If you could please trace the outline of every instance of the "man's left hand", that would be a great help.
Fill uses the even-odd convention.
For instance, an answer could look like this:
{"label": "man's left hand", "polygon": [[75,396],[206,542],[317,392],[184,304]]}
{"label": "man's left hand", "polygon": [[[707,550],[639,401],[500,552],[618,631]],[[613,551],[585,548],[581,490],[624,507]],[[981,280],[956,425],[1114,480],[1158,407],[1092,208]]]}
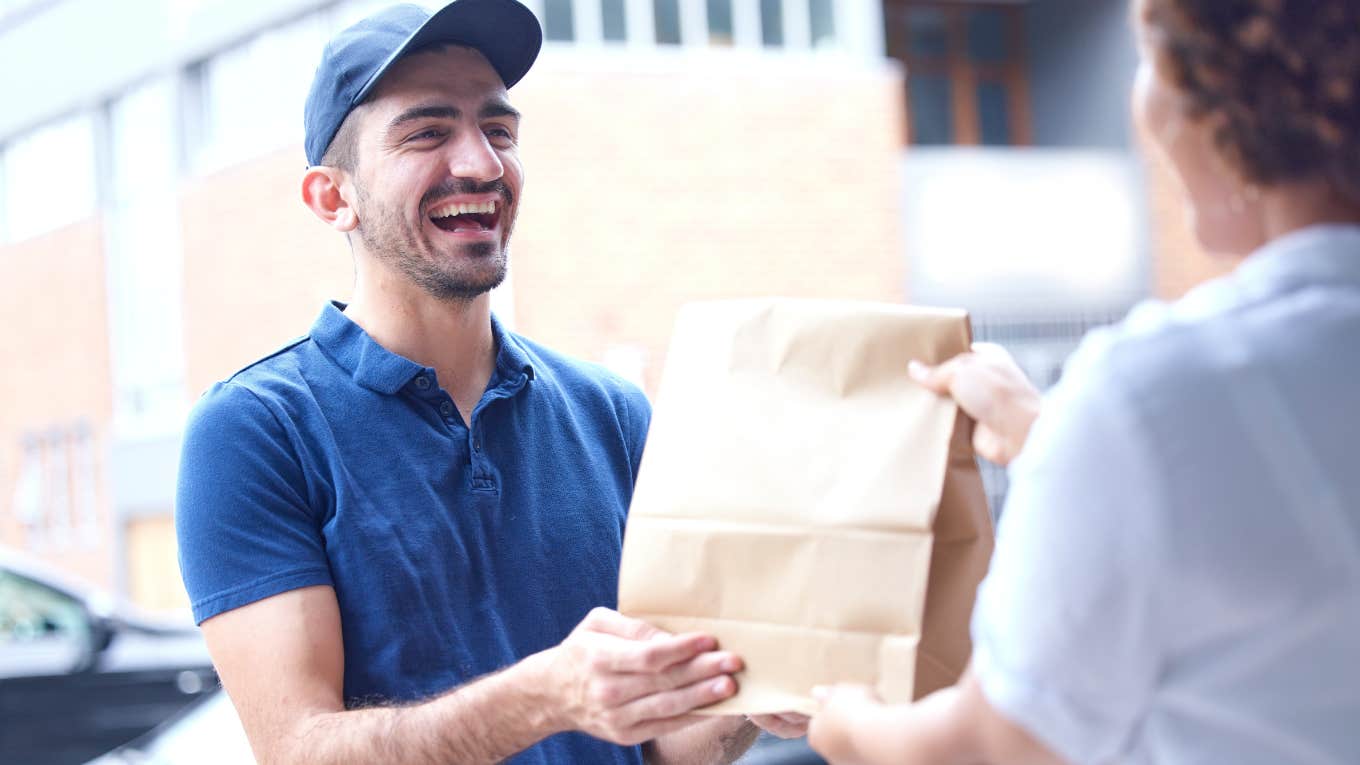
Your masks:
{"label": "man's left hand", "polygon": [[783,739],[798,738],[807,734],[810,721],[810,716],[791,712],[787,713],[756,715],[749,715],[748,719],[756,726],[773,735]]}

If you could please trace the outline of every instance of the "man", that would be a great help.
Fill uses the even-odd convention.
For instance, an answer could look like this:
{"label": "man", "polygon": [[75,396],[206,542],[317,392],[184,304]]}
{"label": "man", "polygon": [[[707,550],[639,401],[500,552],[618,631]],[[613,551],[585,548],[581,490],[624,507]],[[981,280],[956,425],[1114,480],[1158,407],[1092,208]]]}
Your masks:
{"label": "man", "polygon": [[[259,760],[265,763],[457,762],[606,763],[731,761],[753,741],[756,728],[738,717],[695,721],[690,711],[732,695],[741,662],[705,634],[670,635],[601,607],[614,603],[623,526],[651,412],[640,391],[595,367],[573,361],[503,329],[490,314],[488,291],[501,282],[523,181],[517,146],[520,117],[505,95],[538,55],[542,34],[534,15],[512,0],[459,0],[432,16],[412,5],[386,9],[343,32],[327,47],[306,104],[305,203],[321,220],[349,237],[357,266],[353,301],[326,306],[308,335],[213,387],[196,408],[186,432],[176,516],[184,578],[210,650]],[[769,717],[764,724],[785,734],[801,734],[803,721]]]}

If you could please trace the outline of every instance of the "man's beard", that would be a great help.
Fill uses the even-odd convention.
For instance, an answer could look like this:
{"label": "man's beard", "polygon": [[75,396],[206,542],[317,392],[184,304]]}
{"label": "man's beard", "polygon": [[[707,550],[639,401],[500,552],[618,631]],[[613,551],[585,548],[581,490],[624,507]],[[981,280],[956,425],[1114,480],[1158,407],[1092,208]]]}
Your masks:
{"label": "man's beard", "polygon": [[363,220],[356,230],[367,250],[394,267],[424,291],[439,300],[449,302],[467,302],[499,286],[506,277],[508,260],[506,247],[513,224],[511,214],[512,194],[501,180],[485,184],[450,180],[427,192],[422,200],[421,213],[423,219],[430,201],[453,194],[472,194],[499,193],[501,207],[500,224],[505,233],[500,242],[476,242],[456,246],[456,252],[439,253],[419,228],[413,229],[406,225],[398,209],[386,206],[367,194],[364,187],[356,183],[357,202]]}

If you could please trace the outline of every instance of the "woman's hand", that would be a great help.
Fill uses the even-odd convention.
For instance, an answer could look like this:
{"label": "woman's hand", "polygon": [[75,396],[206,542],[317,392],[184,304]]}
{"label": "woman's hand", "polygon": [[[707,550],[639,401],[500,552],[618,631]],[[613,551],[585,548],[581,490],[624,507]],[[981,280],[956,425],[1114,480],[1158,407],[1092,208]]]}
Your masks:
{"label": "woman's hand", "polygon": [[811,720],[808,733],[808,744],[827,760],[836,765],[851,765],[862,762],[856,739],[864,736],[863,724],[872,713],[884,706],[870,687],[856,685],[819,686],[812,691],[821,707]]}
{"label": "woman's hand", "polygon": [[1040,411],[1041,397],[1039,392],[1007,352],[999,346],[987,343],[974,343],[972,352],[961,354],[938,366],[933,367],[913,361],[908,370],[912,379],[938,394],[952,397],[963,411],[977,422],[973,440],[974,449],[978,454],[999,465],[1006,465],[1019,454],[1027,438],[1030,428]]}

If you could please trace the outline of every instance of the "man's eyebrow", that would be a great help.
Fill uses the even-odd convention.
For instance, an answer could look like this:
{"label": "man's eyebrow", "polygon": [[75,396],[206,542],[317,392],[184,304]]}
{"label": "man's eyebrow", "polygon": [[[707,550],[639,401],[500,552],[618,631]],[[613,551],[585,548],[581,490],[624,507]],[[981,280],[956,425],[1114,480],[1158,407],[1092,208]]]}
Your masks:
{"label": "man's eyebrow", "polygon": [[511,106],[508,101],[501,98],[495,98],[486,102],[479,111],[478,115],[479,119],[487,119],[497,117],[507,117],[518,121],[522,118],[520,112]]}
{"label": "man's eyebrow", "polygon": [[405,110],[392,119],[386,128],[389,132],[406,123],[422,119],[433,118],[456,120],[461,116],[462,112],[456,107],[444,105],[422,105]]}

